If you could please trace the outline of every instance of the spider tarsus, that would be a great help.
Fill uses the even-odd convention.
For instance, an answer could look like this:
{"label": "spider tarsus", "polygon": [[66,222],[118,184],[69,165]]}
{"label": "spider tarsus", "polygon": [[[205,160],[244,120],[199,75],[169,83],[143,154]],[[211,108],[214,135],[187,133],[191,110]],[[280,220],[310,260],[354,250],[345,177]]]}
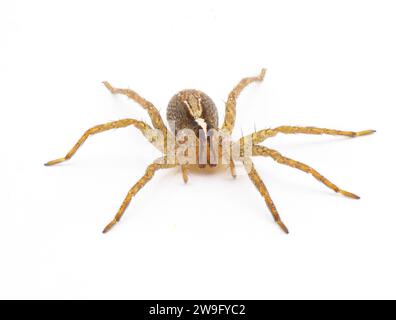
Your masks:
{"label": "spider tarsus", "polygon": [[108,83],[110,82],[104,81],[102,82],[107,89],[111,92],[113,93],[113,87]]}
{"label": "spider tarsus", "polygon": [[258,77],[258,78],[261,82],[264,78],[266,71],[266,69],[264,68],[262,68],[260,73]]}
{"label": "spider tarsus", "polygon": [[289,230],[287,228],[281,220],[279,220],[275,222],[280,226],[280,228],[287,234],[289,234]]}
{"label": "spider tarsus", "polygon": [[187,184],[188,182],[189,176],[188,178],[187,168],[185,166],[181,166],[182,175],[184,183]]}
{"label": "spider tarsus", "polygon": [[361,198],[359,196],[349,192],[342,190],[341,190],[338,192],[345,196],[353,199],[357,199],[357,200]]}
{"label": "spider tarsus", "polygon": [[373,134],[377,131],[375,130],[366,130],[358,132],[357,131],[356,136],[361,136]]}
{"label": "spider tarsus", "polygon": [[230,169],[232,178],[235,179],[237,178],[237,176],[234,168],[232,168]]}
{"label": "spider tarsus", "polygon": [[113,220],[103,229],[102,233],[104,234],[108,232],[117,222],[117,220],[113,219],[115,220]]}
{"label": "spider tarsus", "polygon": [[59,163],[63,162],[67,159],[63,158],[61,158],[59,159],[53,160],[48,162],[43,165],[46,166],[50,166],[55,165]]}
{"label": "spider tarsus", "polygon": [[230,165],[229,163],[230,172],[233,178],[235,179],[237,177],[235,169],[235,164],[233,159],[230,159]]}

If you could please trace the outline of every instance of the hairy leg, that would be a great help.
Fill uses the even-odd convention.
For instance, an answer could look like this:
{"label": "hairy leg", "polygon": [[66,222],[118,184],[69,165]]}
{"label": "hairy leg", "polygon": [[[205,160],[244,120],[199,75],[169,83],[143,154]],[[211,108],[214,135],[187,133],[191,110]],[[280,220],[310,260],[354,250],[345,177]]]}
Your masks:
{"label": "hairy leg", "polygon": [[110,92],[114,94],[122,94],[133,100],[144,108],[148,113],[151,119],[154,128],[161,130],[165,137],[168,132],[168,130],[162,119],[161,115],[157,109],[153,104],[142,97],[134,91],[130,89],[115,88],[110,85],[107,81],[103,82],[103,83]]}
{"label": "hairy leg", "polygon": [[181,168],[183,180],[186,184],[188,181],[188,170],[186,165],[181,165]]}
{"label": "hairy leg", "polygon": [[125,119],[121,120],[115,121],[100,125],[95,126],[87,130],[78,141],[74,146],[67,154],[65,157],[50,161],[44,165],[49,166],[57,164],[70,159],[82,145],[86,141],[88,137],[95,134],[113,129],[126,127],[132,125],[139,129],[149,140],[150,142],[154,143],[155,138],[156,137],[152,136],[153,130],[149,125],[141,121],[133,119]]}
{"label": "hairy leg", "polygon": [[289,233],[288,229],[287,228],[281,220],[281,219],[274,204],[266,187],[264,183],[260,177],[258,173],[254,167],[253,163],[250,158],[247,158],[244,162],[245,167],[249,177],[257,189],[264,198],[267,205],[275,221],[285,233]]}
{"label": "hairy leg", "polygon": [[310,174],[319,181],[321,182],[329,188],[336,192],[348,197],[355,199],[359,199],[359,196],[341,189],[318,172],[316,170],[305,164],[283,156],[277,151],[266,147],[260,146],[253,146],[253,156],[266,156],[270,157],[277,162],[281,164],[289,166]]}
{"label": "hairy leg", "polygon": [[156,161],[148,166],[145,173],[142,178],[138,180],[138,181],[129,191],[118,211],[113,220],[104,228],[103,233],[107,232],[120,220],[126,209],[130,203],[133,196],[135,196],[140,189],[143,188],[146,183],[151,180],[157,170],[161,169],[172,168],[178,166],[175,164],[167,164],[166,162]]}
{"label": "hairy leg", "polygon": [[241,80],[228,95],[228,99],[226,103],[225,117],[223,125],[221,129],[229,134],[233,133],[232,132],[235,124],[236,114],[236,101],[238,97],[244,88],[253,82],[258,81],[262,81],[264,77],[266,69],[262,69],[259,75],[254,77],[248,77]]}
{"label": "hairy leg", "polygon": [[229,168],[230,166],[230,172],[233,178],[236,178],[237,176],[235,170],[235,163],[233,159],[230,159]]}
{"label": "hairy leg", "polygon": [[228,165],[232,177],[235,178],[237,177],[235,169],[235,162],[232,156],[232,141],[228,141],[227,143],[221,138],[222,139],[217,139],[216,143],[218,143],[218,149],[217,147],[218,153],[218,164],[224,164]]}
{"label": "hairy leg", "polygon": [[243,139],[248,137],[252,139],[253,144],[257,144],[263,142],[265,139],[276,136],[278,133],[289,134],[305,134],[320,135],[325,134],[329,135],[342,136],[355,137],[367,135],[375,133],[375,130],[366,130],[358,132],[337,130],[331,129],[311,127],[286,126],[285,126],[281,126],[273,129],[267,129],[261,130],[250,135],[240,139]]}

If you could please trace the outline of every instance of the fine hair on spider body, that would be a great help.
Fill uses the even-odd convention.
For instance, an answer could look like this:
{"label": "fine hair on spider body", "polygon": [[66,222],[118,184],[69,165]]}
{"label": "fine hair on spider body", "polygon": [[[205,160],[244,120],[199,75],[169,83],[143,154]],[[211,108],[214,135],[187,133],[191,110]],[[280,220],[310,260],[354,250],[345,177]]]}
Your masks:
{"label": "fine hair on spider body", "polygon": [[279,133],[288,134],[302,134],[319,135],[323,134],[339,136],[357,137],[372,134],[375,130],[367,130],[356,132],[313,127],[282,126],[271,129],[263,129],[242,137],[237,141],[233,141],[231,137],[234,128],[236,117],[236,105],[237,99],[245,87],[254,82],[258,82],[263,80],[266,70],[262,69],[258,76],[243,78],[232,90],[229,94],[225,106],[225,116],[221,127],[219,125],[217,108],[211,98],[201,91],[192,89],[182,90],[171,98],[167,108],[167,117],[169,129],[165,124],[157,108],[150,102],[131,89],[115,88],[107,82],[103,82],[106,88],[113,94],[125,95],[146,110],[151,120],[152,126],[142,121],[130,118],[110,122],[92,127],[85,132],[73,147],[64,157],[47,162],[46,166],[54,165],[71,159],[88,137],[95,134],[113,129],[134,126],[146,137],[149,142],[161,152],[162,156],[149,165],[144,174],[132,187],[127,194],[117,213],[104,229],[103,233],[108,232],[121,218],[133,198],[144,185],[153,178],[155,172],[161,169],[180,167],[184,183],[188,182],[188,169],[222,166],[228,167],[232,176],[236,178],[235,167],[236,160],[242,163],[250,179],[265,201],[275,221],[285,233],[289,233],[278,212],[263,181],[256,170],[253,163],[252,158],[261,156],[268,157],[279,163],[308,173],[334,191],[352,199],[360,199],[357,195],[340,188],[308,165],[284,156],[277,151],[260,145],[264,140],[274,137]]}

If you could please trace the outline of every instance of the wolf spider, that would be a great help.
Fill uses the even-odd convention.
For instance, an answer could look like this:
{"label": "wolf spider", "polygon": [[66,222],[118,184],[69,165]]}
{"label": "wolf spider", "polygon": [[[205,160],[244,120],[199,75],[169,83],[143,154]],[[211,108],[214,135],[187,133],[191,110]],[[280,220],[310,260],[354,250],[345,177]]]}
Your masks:
{"label": "wolf spider", "polygon": [[[113,220],[104,228],[103,233],[107,232],[120,220],[131,200],[146,183],[151,180],[155,172],[161,169],[180,167],[184,181],[187,183],[188,177],[188,169],[192,167],[204,168],[209,161],[209,166],[219,166],[225,164],[220,162],[221,154],[226,152],[229,156],[229,160],[226,164],[230,169],[232,176],[235,177],[235,166],[234,161],[242,161],[249,177],[264,199],[275,221],[285,233],[290,233],[282,221],[266,187],[255,168],[251,160],[251,156],[260,156],[269,157],[281,164],[289,166],[310,174],[329,188],[345,196],[355,199],[360,199],[357,195],[341,189],[314,169],[307,165],[281,155],[278,151],[259,145],[265,139],[273,137],[279,133],[288,134],[311,134],[318,135],[323,134],[354,137],[372,134],[375,130],[368,130],[357,132],[311,127],[283,126],[272,129],[260,130],[242,138],[237,142],[231,142],[231,146],[237,143],[241,146],[247,141],[251,142],[251,154],[245,154],[239,148],[239,153],[234,153],[224,146],[221,138],[216,150],[213,137],[208,134],[209,130],[217,130],[224,135],[231,135],[234,128],[236,116],[236,100],[245,87],[254,82],[262,81],[266,70],[262,69],[258,76],[243,78],[233,89],[229,94],[225,107],[225,116],[223,124],[219,130],[217,110],[212,100],[203,92],[195,90],[182,90],[171,99],[167,108],[167,119],[173,132],[167,128],[156,107],[133,90],[127,89],[114,88],[107,82],[102,82],[111,93],[124,95],[136,102],[148,112],[154,129],[147,123],[133,119],[124,119],[95,126],[87,130],[65,157],[51,161],[44,165],[51,166],[70,159],[86,140],[89,136],[112,129],[133,126],[140,130],[149,141],[162,152],[163,156],[148,166],[145,173],[129,191]],[[177,160],[169,161],[169,146],[174,139],[177,148],[184,144],[175,138],[175,134],[187,128],[195,134],[197,146],[194,151],[198,162],[182,162]]]}

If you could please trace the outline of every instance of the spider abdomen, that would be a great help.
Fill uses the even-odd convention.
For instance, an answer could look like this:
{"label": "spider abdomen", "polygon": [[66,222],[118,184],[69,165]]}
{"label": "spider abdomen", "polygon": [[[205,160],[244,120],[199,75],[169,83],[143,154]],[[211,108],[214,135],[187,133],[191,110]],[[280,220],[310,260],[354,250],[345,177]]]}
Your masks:
{"label": "spider abdomen", "polygon": [[205,131],[218,128],[218,113],[215,105],[211,98],[204,93],[200,91],[192,89],[186,89],[188,90],[183,90],[173,96],[168,105],[167,110],[167,119],[172,131],[177,132],[183,129],[190,129],[194,131],[197,137],[199,136],[199,130],[202,129]]}
{"label": "spider abdomen", "polygon": [[167,110],[167,118],[170,128],[177,136],[180,131],[183,135],[186,129],[193,131],[199,142],[199,147],[196,154],[199,167],[204,168],[208,162],[212,166],[217,166],[217,158],[214,150],[210,130],[218,130],[218,113],[215,105],[211,98],[204,93],[197,90],[189,89],[187,90],[183,90],[173,96],[168,105]]}

